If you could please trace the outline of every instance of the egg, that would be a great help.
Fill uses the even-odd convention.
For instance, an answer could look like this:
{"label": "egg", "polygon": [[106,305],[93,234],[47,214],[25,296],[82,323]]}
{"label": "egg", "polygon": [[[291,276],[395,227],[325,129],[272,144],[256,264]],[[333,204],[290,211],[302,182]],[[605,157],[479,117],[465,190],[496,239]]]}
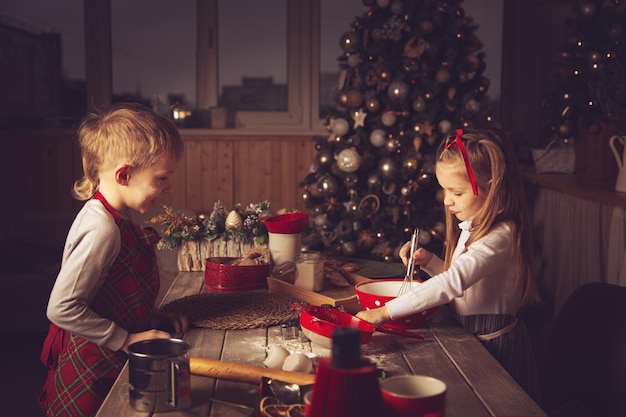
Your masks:
{"label": "egg", "polygon": [[269,351],[266,360],[262,363],[268,368],[281,370],[286,359],[290,354],[290,352],[282,346],[277,345],[271,347]]}
{"label": "egg", "polygon": [[311,360],[308,356],[303,353],[297,352],[289,355],[284,361],[282,368],[282,370],[286,371],[295,372],[308,373],[312,371],[313,365]]}

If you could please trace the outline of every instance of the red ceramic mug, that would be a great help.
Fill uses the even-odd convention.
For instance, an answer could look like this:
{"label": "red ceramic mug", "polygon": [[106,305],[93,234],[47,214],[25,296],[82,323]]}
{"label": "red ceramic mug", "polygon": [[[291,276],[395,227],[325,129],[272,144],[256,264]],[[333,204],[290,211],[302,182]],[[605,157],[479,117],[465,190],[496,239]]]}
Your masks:
{"label": "red ceramic mug", "polygon": [[438,379],[432,377],[421,375],[400,375],[381,380],[380,387],[385,407],[385,417],[444,417],[445,413],[445,403],[447,388],[444,382]]}

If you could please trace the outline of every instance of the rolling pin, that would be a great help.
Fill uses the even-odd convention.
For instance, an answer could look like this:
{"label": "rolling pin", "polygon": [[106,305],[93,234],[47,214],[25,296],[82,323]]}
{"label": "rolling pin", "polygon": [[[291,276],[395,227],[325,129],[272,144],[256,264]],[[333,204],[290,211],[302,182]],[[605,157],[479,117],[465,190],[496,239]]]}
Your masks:
{"label": "rolling pin", "polygon": [[306,373],[294,372],[273,369],[243,364],[194,357],[190,357],[190,370],[192,374],[254,384],[258,384],[262,381],[262,377],[267,377],[289,383],[301,385],[309,385],[314,383],[315,375]]}

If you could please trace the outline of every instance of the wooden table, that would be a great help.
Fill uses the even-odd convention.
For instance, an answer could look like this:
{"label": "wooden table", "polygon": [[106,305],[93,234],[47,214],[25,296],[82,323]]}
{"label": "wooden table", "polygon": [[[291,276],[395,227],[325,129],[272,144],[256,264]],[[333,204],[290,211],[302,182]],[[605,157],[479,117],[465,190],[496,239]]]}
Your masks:
{"label": "wooden table", "polygon": [[[363,347],[363,353],[378,365],[389,376],[400,374],[423,374],[442,379],[448,386],[446,417],[521,416],[547,416],[542,410],[519,386],[501,366],[483,347],[478,340],[451,319],[443,307],[439,312],[429,319],[428,327],[422,330],[426,336],[425,341],[375,332],[369,344]],[[293,351],[311,352],[319,356],[329,356],[331,351],[306,341],[282,339],[280,325],[275,327],[246,330],[230,330],[192,329],[183,336],[192,345],[191,356],[252,365],[261,366],[266,357],[268,346],[282,345]],[[254,416],[254,410],[260,400],[259,386],[248,383],[191,375],[192,407],[183,411],[156,414],[165,416],[188,417],[222,417]],[[149,416],[153,413],[135,411],[129,406],[128,383],[128,368],[126,365],[95,417],[116,417]],[[203,290],[204,272],[180,272],[161,302],[164,304],[187,295],[197,294]],[[249,408],[225,404],[224,402],[243,405]]]}

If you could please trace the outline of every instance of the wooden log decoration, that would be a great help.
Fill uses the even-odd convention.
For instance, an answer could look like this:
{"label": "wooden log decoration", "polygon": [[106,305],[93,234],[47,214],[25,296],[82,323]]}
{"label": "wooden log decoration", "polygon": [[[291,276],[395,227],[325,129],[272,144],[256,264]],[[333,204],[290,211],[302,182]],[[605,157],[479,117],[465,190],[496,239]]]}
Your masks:
{"label": "wooden log decoration", "polygon": [[178,249],[177,260],[178,271],[204,271],[206,266],[206,259],[210,257],[229,257],[236,258],[243,257],[251,250],[255,247],[254,241],[244,242],[236,242],[233,240],[225,240],[220,238],[211,241],[207,240],[197,240],[183,241]]}
{"label": "wooden log decoration", "polygon": [[178,271],[201,271],[205,270],[205,264],[209,251],[209,241],[205,240],[191,240],[187,241],[183,241],[178,249],[177,261]]}
{"label": "wooden log decoration", "polygon": [[306,373],[294,372],[273,369],[230,362],[193,357],[190,357],[190,370],[192,374],[254,384],[260,384],[263,376],[289,383],[301,385],[310,385],[314,383],[315,375]]}

